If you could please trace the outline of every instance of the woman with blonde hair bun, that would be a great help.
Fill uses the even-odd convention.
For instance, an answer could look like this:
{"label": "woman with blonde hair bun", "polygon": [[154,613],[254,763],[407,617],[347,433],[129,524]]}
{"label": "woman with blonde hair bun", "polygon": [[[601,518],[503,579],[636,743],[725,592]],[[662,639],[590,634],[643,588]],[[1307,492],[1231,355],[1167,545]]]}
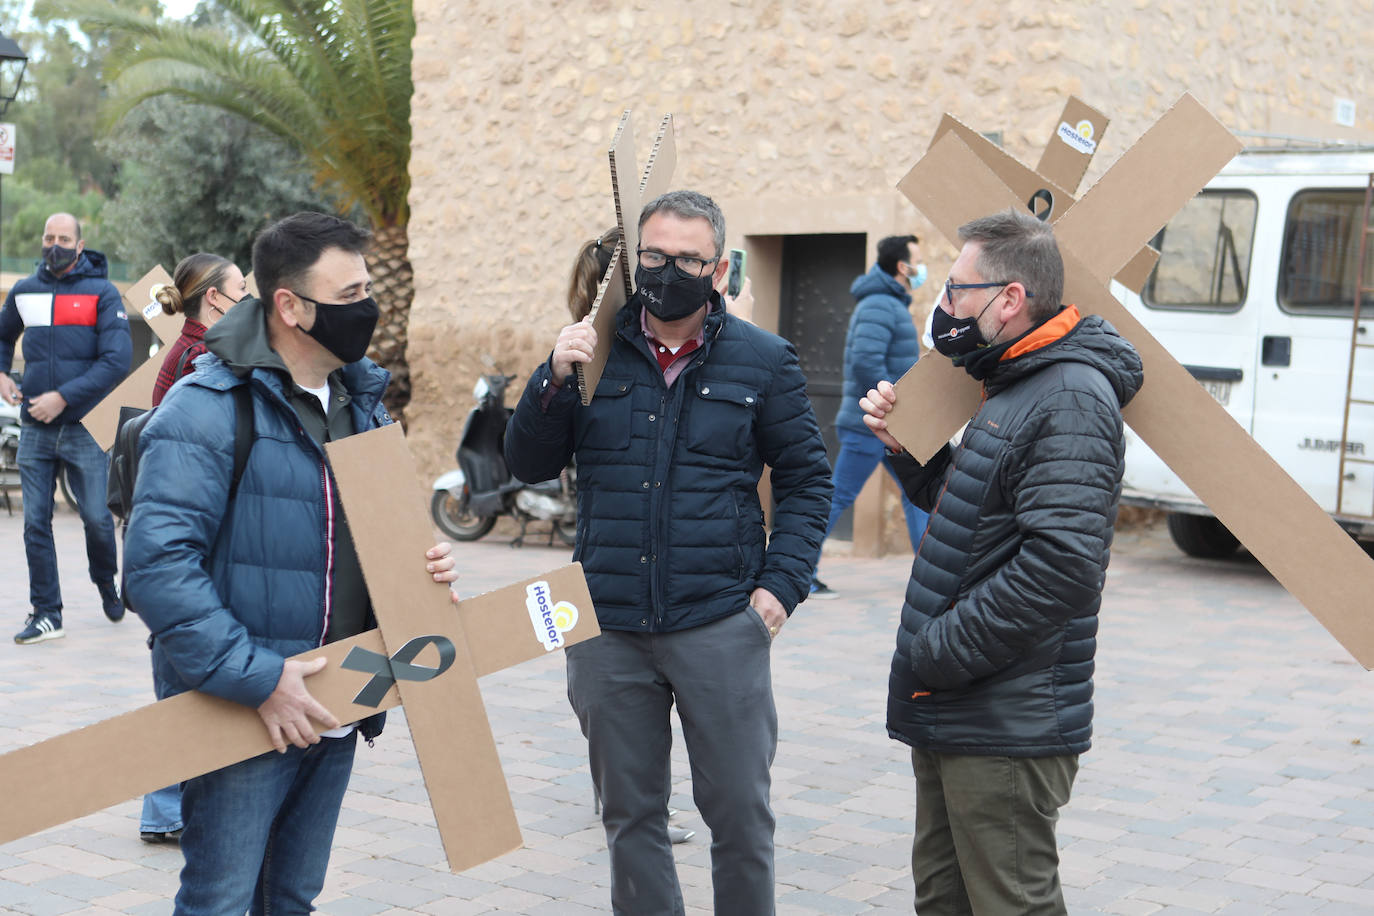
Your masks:
{"label": "woman with blonde hair bun", "polygon": [[186,318],[179,338],[168,348],[153,391],[152,402],[156,407],[170,388],[179,378],[193,371],[192,361],[207,351],[203,339],[206,330],[247,295],[246,281],[240,269],[230,261],[215,254],[197,253],[182,259],[175,268],[172,284],[153,286],[153,297],[167,315],[184,314]]}
{"label": "woman with blonde hair bun", "polygon": [[[203,340],[206,330],[247,295],[246,281],[240,269],[229,260],[214,254],[198,253],[182,259],[175,268],[172,285],[154,285],[151,295],[167,315],[185,314],[181,335],[168,347],[153,390],[152,405],[157,406],[175,382],[193,371],[193,360],[207,351]],[[145,795],[140,822],[140,836],[147,843],[175,842],[183,827],[180,785],[172,785]]]}

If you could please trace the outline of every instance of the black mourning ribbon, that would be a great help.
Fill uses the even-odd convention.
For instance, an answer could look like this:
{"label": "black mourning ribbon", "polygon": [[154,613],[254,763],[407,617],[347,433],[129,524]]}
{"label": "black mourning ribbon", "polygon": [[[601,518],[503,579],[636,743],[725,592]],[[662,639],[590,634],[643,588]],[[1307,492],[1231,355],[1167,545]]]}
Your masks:
{"label": "black mourning ribbon", "polygon": [[[1028,201],[1028,207],[1033,215],[1043,222],[1049,221],[1054,209],[1054,201],[1053,194],[1047,189],[1042,188],[1036,191]],[[1040,209],[1037,204],[1043,204],[1044,208]]]}
{"label": "black mourning ribbon", "polygon": [[[435,678],[451,667],[456,657],[456,648],[450,639],[439,635],[418,636],[406,642],[389,660],[386,656],[355,646],[341,664],[341,668],[375,675],[352,700],[356,705],[378,707],[389,688],[399,680],[422,682]],[[434,668],[410,663],[431,643],[439,650],[440,665]]]}

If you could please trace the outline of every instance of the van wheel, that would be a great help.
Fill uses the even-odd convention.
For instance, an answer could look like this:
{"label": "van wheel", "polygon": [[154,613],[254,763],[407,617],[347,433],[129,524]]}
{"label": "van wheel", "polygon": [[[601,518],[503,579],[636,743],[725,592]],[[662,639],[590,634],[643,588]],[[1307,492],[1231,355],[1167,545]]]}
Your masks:
{"label": "van wheel", "polygon": [[1213,559],[1225,558],[1233,554],[1239,546],[1239,540],[1215,517],[1175,513],[1170,513],[1167,518],[1168,531],[1176,546],[1189,556]]}

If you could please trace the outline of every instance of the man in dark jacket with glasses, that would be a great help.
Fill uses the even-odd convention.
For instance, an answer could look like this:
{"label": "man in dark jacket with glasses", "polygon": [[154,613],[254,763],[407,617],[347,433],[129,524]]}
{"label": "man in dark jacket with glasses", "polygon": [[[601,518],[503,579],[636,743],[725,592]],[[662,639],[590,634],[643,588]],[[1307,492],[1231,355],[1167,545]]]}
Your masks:
{"label": "man in dark jacket with glasses", "polygon": [[911,500],[932,513],[907,587],[889,684],[888,733],[911,747],[917,798],[913,862],[917,911],[923,914],[1063,914],[1055,829],[1059,809],[1068,801],[1080,754],[1090,748],[1095,634],[1124,465],[1122,408],[1142,385],[1142,364],[1133,347],[1102,319],[1060,304],[1064,268],[1051,228],[1024,211],[1006,211],[961,226],[962,247],[933,320],[935,348],[984,384],[985,398],[956,448],[945,447],[923,467],[886,431],[884,418],[897,398],[890,383],[884,380],[861,401],[869,427],[894,453],[893,464]]}
{"label": "man in dark jacket with glasses", "polygon": [[[535,371],[506,431],[506,458],[514,476],[529,482],[553,478],[575,453],[578,472],[578,535],[575,556],[584,566],[603,634],[567,652],[569,696],[589,743],[593,781],[600,794],[611,859],[613,910],[619,914],[684,912],[667,829],[671,708],[676,703],[694,773],[693,794],[711,834],[715,913],[760,915],[774,912],[773,816],[769,802],[770,773],[778,733],[769,659],[772,642],[809,589],[826,522],[831,486],[825,450],[794,349],[785,340],[727,314],[713,287],[726,273],[724,216],[711,199],[681,190],[653,200],[640,213],[635,295],[620,312],[605,367],[591,404],[582,406],[572,376],[574,364],[590,361],[598,341],[589,320],[563,328],[548,360]],[[772,531],[766,529],[756,486],[766,463],[775,502]]]}

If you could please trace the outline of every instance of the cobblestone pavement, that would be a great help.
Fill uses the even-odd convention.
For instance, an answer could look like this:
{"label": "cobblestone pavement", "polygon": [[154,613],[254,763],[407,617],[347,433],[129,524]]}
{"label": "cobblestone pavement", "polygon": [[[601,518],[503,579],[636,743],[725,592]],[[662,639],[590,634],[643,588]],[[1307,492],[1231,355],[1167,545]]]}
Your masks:
{"label": "cobblestone pavement", "polygon": [[[1072,913],[1374,913],[1374,721],[1369,677],[1254,561],[1204,562],[1179,556],[1158,528],[1121,534],[1108,580],[1100,634],[1096,737],[1060,826],[1066,894]],[[884,697],[896,614],[909,563],[901,558],[859,560],[827,554],[822,573],[841,599],[805,604],[779,637],[774,654],[781,738],[774,769],[779,913],[853,914],[910,911],[909,846],[914,803],[908,757],[883,731]],[[319,910],[330,915],[607,912],[607,857],[593,805],[582,740],[565,700],[562,658],[552,657],[483,679],[483,690],[524,834],[526,848],[457,876],[448,873],[402,716],[395,714],[374,750],[361,747]],[[27,611],[21,518],[0,513],[0,606],[8,629],[0,640],[1,752],[143,705],[152,696],[142,626],[136,618],[111,626],[85,576],[79,520],[63,507],[56,522],[66,605],[67,638],[29,647],[11,642]],[[137,838],[138,802],[132,801],[0,848],[0,910],[29,914],[169,912],[180,860],[176,847],[149,846]],[[568,551],[541,546],[510,549],[507,536],[458,547],[465,594],[477,593],[565,561]],[[710,912],[709,838],[693,807],[680,739],[674,761],[676,823],[697,829],[697,838],[675,849],[690,913]]]}

